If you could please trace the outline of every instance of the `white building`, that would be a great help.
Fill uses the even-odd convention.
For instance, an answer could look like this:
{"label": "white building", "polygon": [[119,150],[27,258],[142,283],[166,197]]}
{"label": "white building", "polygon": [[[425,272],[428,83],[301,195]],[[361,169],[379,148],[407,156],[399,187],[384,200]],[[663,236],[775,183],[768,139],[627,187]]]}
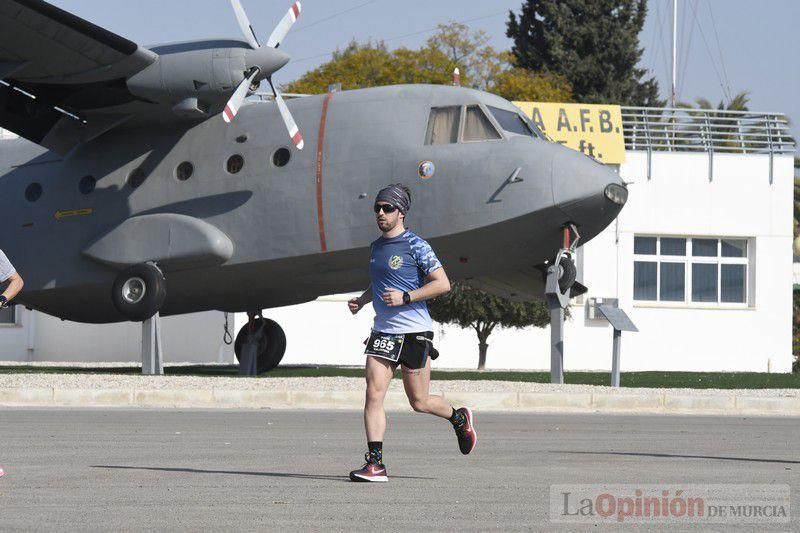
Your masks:
{"label": "white building", "polygon": [[[606,321],[588,318],[589,298],[615,298],[637,326],[640,332],[623,334],[622,370],[665,370],[790,372],[792,364],[792,294],[793,142],[786,134],[784,116],[771,114],[669,111],[623,107],[627,158],[618,171],[630,187],[629,201],[616,222],[578,251],[579,278],[589,289],[588,294],[574,301],[565,330],[565,370],[606,370],[610,369],[612,331]],[[0,328],[0,360],[27,361],[140,361],[140,327],[131,323],[99,326],[63,323],[45,315],[22,310],[15,316],[5,310],[6,325]],[[282,325],[289,341],[283,364],[363,364],[363,342],[372,321],[369,308],[354,318],[346,309],[346,296],[332,296],[308,304],[268,310],[265,314]],[[224,314],[215,312],[163,319],[165,361],[234,362],[231,348],[223,343]],[[550,362],[550,332],[546,329],[497,330],[490,336],[487,368],[548,369]],[[434,365],[449,368],[474,368],[477,363],[477,340],[474,331],[439,325],[436,342],[442,355]],[[247,319],[243,314],[231,318],[231,331],[234,335]]]}

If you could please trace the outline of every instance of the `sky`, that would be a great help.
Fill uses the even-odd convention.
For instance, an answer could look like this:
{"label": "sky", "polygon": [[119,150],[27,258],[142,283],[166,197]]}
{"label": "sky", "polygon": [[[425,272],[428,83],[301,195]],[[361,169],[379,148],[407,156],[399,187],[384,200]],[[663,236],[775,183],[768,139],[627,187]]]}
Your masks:
{"label": "sky", "polygon": [[[741,91],[750,91],[750,110],[785,113],[791,118],[794,138],[800,139],[800,36],[796,26],[800,13],[800,0],[678,0],[678,100],[688,102],[703,96],[716,104]],[[509,10],[520,11],[520,0],[302,0],[302,14],[280,47],[292,56],[292,61],[273,77],[277,83],[289,82],[328,60],[332,51],[344,47],[351,41],[384,40],[389,47],[419,47],[431,35],[437,24],[458,21],[486,32],[495,49],[511,49],[512,43],[505,33]],[[144,46],[169,42],[220,37],[239,38],[241,34],[228,0],[49,0],[54,4]],[[662,97],[667,99],[669,95],[671,64],[672,0],[648,0],[649,13],[639,41],[644,52],[640,65],[658,80]],[[263,43],[292,2],[282,0],[241,0],[259,39]]]}

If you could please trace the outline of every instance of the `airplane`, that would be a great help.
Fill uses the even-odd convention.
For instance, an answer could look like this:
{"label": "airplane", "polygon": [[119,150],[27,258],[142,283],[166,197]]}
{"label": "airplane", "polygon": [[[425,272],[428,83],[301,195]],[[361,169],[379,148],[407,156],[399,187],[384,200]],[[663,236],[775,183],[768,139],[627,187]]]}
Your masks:
{"label": "airplane", "polygon": [[[371,203],[377,191],[389,183],[403,182],[412,189],[412,206],[406,225],[431,243],[451,277],[491,293],[519,300],[543,299],[545,265],[558,263],[564,292],[574,286],[575,268],[572,256],[578,231],[584,244],[613,222],[627,200],[627,187],[615,172],[587,156],[548,140],[514,104],[493,94],[455,86],[403,85],[334,92],[284,100],[271,78],[290,58],[279,46],[302,10],[298,1],[290,7],[265,44],[261,45],[239,0],[230,0],[244,38],[184,42],[146,48],[41,0],[0,0],[0,126],[21,136],[4,142],[0,151],[0,245],[24,277],[26,285],[18,300],[22,305],[70,321],[106,323],[212,310],[249,313],[251,320],[237,335],[237,356],[244,336],[258,331],[258,371],[276,367],[286,348],[285,334],[277,323],[261,316],[264,309],[311,301],[322,295],[363,290],[369,283],[367,264],[369,244],[377,235]],[[245,99],[266,79],[274,97],[261,103]]]}

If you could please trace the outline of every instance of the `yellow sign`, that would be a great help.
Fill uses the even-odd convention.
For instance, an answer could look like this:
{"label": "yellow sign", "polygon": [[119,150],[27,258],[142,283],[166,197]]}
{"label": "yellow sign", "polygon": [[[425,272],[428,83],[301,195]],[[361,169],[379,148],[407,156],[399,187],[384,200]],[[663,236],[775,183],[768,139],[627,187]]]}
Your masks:
{"label": "yellow sign", "polygon": [[82,208],[84,209],[64,210],[56,211],[53,216],[58,220],[69,217],[78,216],[84,216],[92,214],[93,210],[92,208]]}
{"label": "yellow sign", "polygon": [[545,134],[555,141],[593,157],[602,163],[613,164],[622,164],[625,160],[625,150],[620,105],[602,105],[559,103],[514,102]]}

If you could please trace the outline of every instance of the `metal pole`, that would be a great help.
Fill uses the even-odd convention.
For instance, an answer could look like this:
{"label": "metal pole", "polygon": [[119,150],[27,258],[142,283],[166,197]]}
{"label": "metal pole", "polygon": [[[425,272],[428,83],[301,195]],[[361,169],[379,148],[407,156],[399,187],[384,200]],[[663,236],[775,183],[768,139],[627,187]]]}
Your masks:
{"label": "metal pole", "polygon": [[556,384],[564,384],[563,365],[563,336],[564,310],[558,303],[549,301],[551,325],[551,383]]}
{"label": "metal pole", "polygon": [[613,334],[612,361],[611,384],[612,387],[620,387],[620,361],[621,339],[621,331],[617,329],[614,329]]}
{"label": "metal pole", "polygon": [[164,375],[161,343],[160,322],[160,315],[157,313],[142,323],[142,375]]}
{"label": "metal pole", "polygon": [[670,107],[675,107],[676,103],[676,80],[677,60],[676,56],[677,38],[677,0],[673,0],[673,22],[672,45],[672,77],[671,90]]}

